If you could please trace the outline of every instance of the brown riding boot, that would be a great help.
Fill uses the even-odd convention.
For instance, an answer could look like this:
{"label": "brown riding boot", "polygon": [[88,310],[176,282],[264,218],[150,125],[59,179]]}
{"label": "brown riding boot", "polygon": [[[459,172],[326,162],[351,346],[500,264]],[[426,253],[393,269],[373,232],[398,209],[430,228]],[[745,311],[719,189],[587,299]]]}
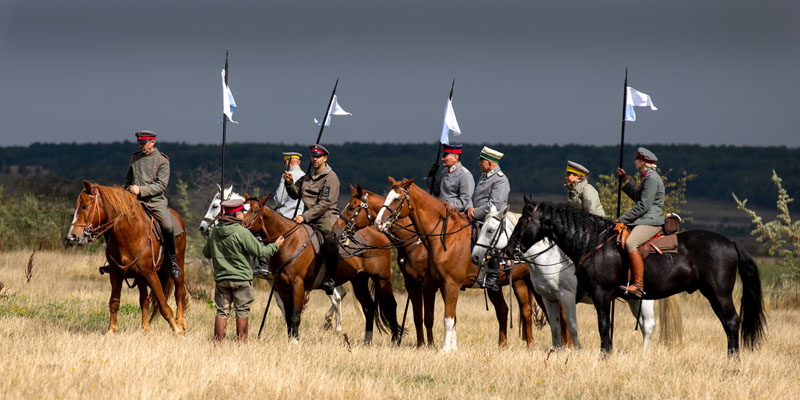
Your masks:
{"label": "brown riding boot", "polygon": [[626,286],[621,284],[620,288],[633,295],[641,298],[644,293],[643,286],[643,261],[639,252],[638,249],[636,249],[629,254],[630,266],[630,271],[634,284]]}
{"label": "brown riding boot", "polygon": [[248,326],[249,318],[245,317],[246,318],[237,318],[236,321],[237,333],[239,342],[243,344],[248,342]]}
{"label": "brown riding boot", "polygon": [[215,319],[214,329],[214,333],[215,341],[220,342],[224,339],[225,335],[226,328],[227,322],[227,317],[216,316]]}

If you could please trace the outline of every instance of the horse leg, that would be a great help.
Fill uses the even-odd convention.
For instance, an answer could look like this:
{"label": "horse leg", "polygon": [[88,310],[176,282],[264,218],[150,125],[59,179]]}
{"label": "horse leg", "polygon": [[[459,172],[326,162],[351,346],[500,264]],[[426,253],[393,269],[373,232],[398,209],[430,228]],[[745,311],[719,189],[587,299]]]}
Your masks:
{"label": "horse leg", "polygon": [[654,304],[654,300],[639,300],[633,299],[627,301],[634,318],[639,318],[637,322],[638,322],[643,338],[643,343],[642,347],[643,351],[648,350],[655,327]]}
{"label": "horse leg", "polygon": [[159,309],[162,316],[169,324],[177,336],[181,336],[184,334],[184,330],[176,323],[173,313],[167,302],[159,279],[157,275],[153,270],[151,272],[144,274],[144,276],[153,292],[154,293],[159,304]]}
{"label": "horse leg", "polygon": [[435,347],[435,342],[433,332],[433,327],[435,315],[435,300],[437,288],[432,280],[428,279],[422,285],[423,306],[424,312],[424,323],[426,332],[428,347]]}
{"label": "horse leg", "polygon": [[123,278],[122,274],[115,268],[111,268],[109,273],[111,286],[112,287],[111,294],[109,301],[109,311],[110,315],[109,326],[107,333],[114,334],[118,332],[118,321],[117,323],[118,312],[120,305],[120,301],[121,289]]}
{"label": "horse leg", "polygon": [[527,285],[524,280],[519,280],[511,284],[519,305],[520,315],[523,323],[521,328],[523,332],[523,337],[526,342],[528,348],[533,346],[532,329],[533,322],[532,317],[531,297]]}
{"label": "horse leg", "polygon": [[548,299],[544,299],[545,310],[547,311],[548,321],[550,327],[552,346],[555,349],[561,348],[563,344],[562,341],[562,319],[560,311],[560,305],[558,301]]}
{"label": "horse leg", "polygon": [[328,296],[331,303],[331,305],[325,315],[325,322],[322,329],[329,330],[334,327],[333,322],[335,316],[336,320],[336,331],[338,334],[341,330],[341,315],[340,311],[341,297],[339,294],[340,287],[335,287],[332,294]]}
{"label": "horse leg", "polygon": [[304,282],[300,278],[296,278],[292,286],[291,298],[292,300],[292,306],[287,308],[287,310],[291,310],[292,314],[289,323],[289,339],[294,343],[299,343],[299,328],[301,320],[301,315],[306,299],[306,295],[304,286]]}
{"label": "horse leg", "polygon": [[[581,347],[578,335],[578,328],[576,314],[576,304],[574,300],[575,296],[574,292],[572,293],[567,293],[567,296],[562,296],[563,298],[560,305],[563,313],[563,317],[566,321],[566,325],[568,330],[571,341],[572,347],[579,351]],[[562,319],[562,330],[564,323]],[[564,336],[562,332],[562,337]]]}
{"label": "horse leg", "polygon": [[186,289],[184,283],[185,275],[183,272],[183,259],[181,256],[179,259],[181,273],[178,279],[174,281],[175,285],[174,292],[176,303],[176,313],[177,315],[176,322],[185,333],[186,329],[186,324],[184,316],[188,303]]}
{"label": "horse leg", "polygon": [[141,311],[141,315],[142,321],[141,326],[144,332],[149,333],[150,332],[149,317],[149,289],[147,285],[140,281],[137,285],[139,292],[139,302]]}
{"label": "horse leg", "polygon": [[460,286],[453,282],[445,281],[441,289],[441,293],[445,304],[444,323],[444,345],[442,349],[444,353],[457,350],[456,315],[456,309]]}
{"label": "horse leg", "polygon": [[502,290],[497,291],[487,290],[488,296],[494,307],[498,324],[499,333],[498,344],[499,347],[505,347],[507,344],[508,309]]}
{"label": "horse leg", "polygon": [[373,336],[373,332],[375,312],[375,303],[370,293],[368,285],[369,276],[363,273],[362,274],[358,274],[351,280],[354,290],[355,297],[361,305],[365,318],[365,325],[364,344],[367,345],[371,343]]}
{"label": "horse leg", "polygon": [[613,345],[610,335],[610,316],[611,302],[614,299],[610,297],[610,293],[606,294],[602,293],[595,293],[592,297],[597,313],[598,323],[598,330],[601,341],[601,350],[604,355],[607,355],[611,353]]}
{"label": "horse leg", "polygon": [[417,342],[415,346],[421,347],[425,344],[425,340],[423,326],[422,299],[421,286],[416,282],[412,282],[410,277],[406,276],[405,279],[405,284],[408,297],[412,305],[412,310]]}
{"label": "horse leg", "polygon": [[701,292],[708,300],[714,312],[721,322],[727,337],[727,344],[728,356],[734,358],[738,357],[739,351],[739,336],[740,318],[737,313],[731,296],[718,296],[716,291],[712,289],[701,288]]}

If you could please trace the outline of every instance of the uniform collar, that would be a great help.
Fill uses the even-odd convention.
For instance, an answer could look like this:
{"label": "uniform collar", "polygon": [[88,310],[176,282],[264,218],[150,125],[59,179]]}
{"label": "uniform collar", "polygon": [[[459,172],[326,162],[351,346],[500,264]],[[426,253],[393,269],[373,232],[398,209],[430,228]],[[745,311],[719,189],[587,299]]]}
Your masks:
{"label": "uniform collar", "polygon": [[448,172],[451,174],[458,170],[458,169],[462,167],[462,166],[461,162],[458,162],[458,163],[454,165],[451,167],[449,167]]}
{"label": "uniform collar", "polygon": [[298,165],[294,165],[289,168],[289,171],[301,170],[301,167]]}
{"label": "uniform collar", "polygon": [[312,178],[315,179],[316,179],[321,176],[325,175],[331,171],[332,170],[329,164],[318,174],[317,175],[315,170],[312,170]]}
{"label": "uniform collar", "polygon": [[486,173],[484,173],[484,176],[487,178],[492,176],[500,171],[500,169],[499,165],[498,165],[490,171]]}

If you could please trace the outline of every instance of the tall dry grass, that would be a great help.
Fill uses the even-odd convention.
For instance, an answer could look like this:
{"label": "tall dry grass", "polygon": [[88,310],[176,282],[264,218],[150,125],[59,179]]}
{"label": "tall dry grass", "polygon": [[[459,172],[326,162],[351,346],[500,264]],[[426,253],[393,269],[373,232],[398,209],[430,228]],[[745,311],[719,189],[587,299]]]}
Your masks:
{"label": "tall dry grass", "polygon": [[[328,302],[322,294],[314,294],[303,316],[300,344],[288,344],[284,325],[275,308],[270,311],[261,341],[254,340],[268,293],[260,284],[251,316],[251,343],[241,346],[232,339],[219,346],[211,342],[214,312],[203,299],[195,299],[187,313],[188,334],[183,338],[174,337],[166,323],[159,319],[148,336],[139,331],[137,290],[123,289],[119,335],[106,336],[109,283],[96,272],[102,257],[70,252],[41,252],[36,254],[36,272],[27,284],[25,270],[29,252],[0,253],[0,280],[6,286],[0,294],[0,339],[3,349],[0,359],[0,388],[4,398],[158,398],[335,398],[339,399],[482,398],[800,398],[800,310],[769,309],[767,342],[756,352],[743,351],[739,362],[727,359],[722,328],[705,300],[696,294],[679,296],[685,335],[679,347],[664,346],[658,336],[649,353],[641,353],[641,334],[633,331],[634,321],[627,307],[617,307],[614,353],[606,359],[600,356],[594,309],[587,305],[578,305],[582,350],[550,352],[549,331],[535,331],[535,347],[527,350],[515,329],[507,349],[496,348],[497,326],[492,313],[485,311],[481,291],[461,292],[457,330],[459,351],[444,355],[437,349],[414,349],[414,333],[408,334],[401,348],[391,347],[387,335],[377,335],[369,348],[360,344],[364,325],[348,298],[344,313],[344,329],[354,345],[349,349],[342,336],[321,329]],[[207,267],[196,261],[186,267],[194,289],[213,293]],[[436,339],[442,344],[442,300],[437,300]],[[400,295],[397,303],[405,305],[405,297]],[[235,336],[230,323],[228,337]]]}

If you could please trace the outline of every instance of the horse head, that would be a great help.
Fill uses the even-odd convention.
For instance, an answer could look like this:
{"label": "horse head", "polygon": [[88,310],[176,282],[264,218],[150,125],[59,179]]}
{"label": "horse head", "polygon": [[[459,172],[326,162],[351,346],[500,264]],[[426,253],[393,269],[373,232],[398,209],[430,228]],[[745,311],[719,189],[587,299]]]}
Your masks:
{"label": "horse head", "polygon": [[363,189],[359,183],[355,187],[350,183],[351,196],[347,204],[340,213],[340,217],[346,222],[346,226],[345,230],[351,233],[355,231],[371,225],[373,218],[369,209],[368,199],[371,193]]}
{"label": "horse head", "polygon": [[208,236],[212,227],[215,223],[221,212],[221,201],[235,198],[243,199],[242,196],[232,190],[232,185],[227,188],[223,191],[221,187],[217,184],[218,189],[213,198],[199,226],[199,230],[204,236]]}
{"label": "horse head", "polygon": [[508,242],[508,239],[513,231],[514,225],[506,216],[510,206],[506,206],[503,210],[498,211],[494,205],[491,205],[490,209],[479,232],[478,237],[472,252],[472,261],[477,265],[482,265],[486,260],[490,252],[505,248]]}
{"label": "horse head", "polygon": [[66,238],[66,243],[72,245],[86,245],[87,243],[96,239],[93,235],[93,231],[104,223],[107,218],[103,209],[99,192],[98,185],[83,180],[84,187],[78,196],[75,210],[71,226]]}
{"label": "horse head", "polygon": [[375,223],[376,228],[380,231],[387,231],[397,220],[408,216],[411,209],[411,205],[409,195],[409,189],[416,178],[407,179],[405,178],[401,181],[396,181],[391,175],[388,179],[391,186],[390,190],[387,194],[383,205],[376,218]]}
{"label": "horse head", "polygon": [[544,236],[542,228],[542,211],[540,208],[541,203],[536,202],[526,194],[524,197],[525,204],[522,215],[512,233],[505,248],[506,254],[515,254],[529,248],[534,244],[540,241]]}

